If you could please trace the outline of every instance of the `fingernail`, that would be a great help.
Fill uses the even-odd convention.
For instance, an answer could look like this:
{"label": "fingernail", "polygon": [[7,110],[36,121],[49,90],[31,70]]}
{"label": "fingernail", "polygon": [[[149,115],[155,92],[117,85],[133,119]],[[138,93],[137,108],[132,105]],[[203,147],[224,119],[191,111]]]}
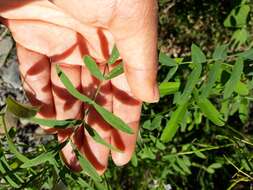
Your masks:
{"label": "fingernail", "polygon": [[159,102],[160,97],[158,85],[156,84],[153,89],[153,101],[150,103],[155,103]]}

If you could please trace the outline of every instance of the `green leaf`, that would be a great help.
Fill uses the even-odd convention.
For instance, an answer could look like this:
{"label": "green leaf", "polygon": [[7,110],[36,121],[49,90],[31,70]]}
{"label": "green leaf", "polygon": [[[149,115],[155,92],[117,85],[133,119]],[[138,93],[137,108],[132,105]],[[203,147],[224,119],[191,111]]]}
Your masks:
{"label": "green leaf", "polygon": [[55,156],[56,156],[56,154],[69,142],[67,139],[66,141],[62,142],[64,143],[58,144],[54,147],[46,152],[45,152],[34,158],[27,161],[23,164],[22,163],[21,168],[30,168],[36,166],[37,166],[44,163],[48,161],[49,162],[53,161]]}
{"label": "green leaf", "polygon": [[11,112],[13,114],[17,117],[22,118],[29,118],[34,117],[37,113],[39,109],[35,107],[30,106],[19,103],[10,97],[9,96],[6,100],[7,107],[7,111]]}
{"label": "green leaf", "polygon": [[194,69],[193,70],[189,76],[183,93],[180,99],[180,100],[179,104],[183,104],[188,101],[189,98],[193,90],[193,89],[197,83],[201,74],[202,68],[202,67],[201,63],[206,62],[206,58],[204,54],[200,48],[194,44],[193,43],[191,47],[192,57],[192,61],[194,65]]}
{"label": "green leaf", "polygon": [[170,79],[174,76],[178,69],[178,66],[176,66],[171,68],[170,67],[169,73],[168,71],[167,75],[163,81],[163,82],[167,82],[171,80]]}
{"label": "green leaf", "polygon": [[195,99],[197,103],[197,104],[204,115],[211,121],[215,124],[219,126],[224,126],[224,124],[225,124],[221,114],[220,113],[212,103],[206,98],[200,97],[196,97]]}
{"label": "green leaf", "polygon": [[86,96],[80,93],[74,86],[64,72],[61,70],[59,65],[56,65],[56,69],[58,76],[63,84],[71,95],[80,100],[84,102],[89,104],[93,104],[93,100],[92,100]]}
{"label": "green leaf", "polygon": [[5,133],[5,135],[7,138],[8,147],[11,153],[12,152],[20,161],[25,162],[29,161],[29,159],[18,151],[15,145],[10,137],[8,133],[6,124],[5,120],[5,116],[1,116],[2,120]]}
{"label": "green leaf", "polygon": [[120,56],[120,54],[116,46],[114,46],[110,57],[108,61],[108,64],[111,65],[115,63]]}
{"label": "green leaf", "polygon": [[136,153],[134,153],[131,159],[131,162],[134,167],[137,167],[138,165],[138,159]]}
{"label": "green leaf", "polygon": [[245,28],[239,28],[241,29],[237,29],[233,34],[230,41],[230,45],[231,49],[239,49],[239,48],[242,44],[246,44],[246,43],[249,38],[249,34],[250,35],[247,29]]}
{"label": "green leaf", "polygon": [[165,150],[166,148],[166,146],[158,139],[156,139],[156,142],[155,147],[160,150]]}
{"label": "green leaf", "polygon": [[179,167],[179,166],[174,163],[170,165],[172,166],[171,167],[177,172],[181,175],[183,175],[183,176],[187,174]]}
{"label": "green leaf", "polygon": [[227,56],[227,51],[228,45],[221,45],[216,47],[212,57],[213,57],[214,60],[225,60]]}
{"label": "green leaf", "polygon": [[172,67],[177,66],[177,62],[173,59],[168,56],[164,53],[160,52],[159,55],[159,61],[162,65]]}
{"label": "green leaf", "polygon": [[177,163],[184,172],[188,174],[191,174],[191,171],[187,165],[184,161],[184,160],[178,157],[177,156],[176,162],[177,160]]}
{"label": "green leaf", "polygon": [[201,74],[202,68],[203,67],[199,64],[198,63],[190,74],[186,83],[183,93],[179,99],[178,97],[177,104],[182,105],[180,104],[185,104],[188,100],[194,88],[199,80]]}
{"label": "green leaf", "polygon": [[162,97],[167,95],[174,94],[177,92],[178,92],[180,86],[180,82],[162,82],[159,86],[159,90],[161,98]]}
{"label": "green leaf", "polygon": [[221,63],[219,62],[215,62],[215,63],[212,67],[209,72],[207,83],[204,84],[202,89],[201,92],[201,97],[206,98],[210,95],[211,92],[213,87],[214,87],[215,83],[217,80],[220,73],[221,67]]}
{"label": "green leaf", "polygon": [[192,146],[193,153],[198,157],[204,159],[208,158],[200,151],[194,146]]}
{"label": "green leaf", "polygon": [[86,66],[89,70],[93,76],[102,81],[105,80],[105,79],[96,62],[89,56],[85,56],[84,58],[84,62]]}
{"label": "green leaf", "polygon": [[251,49],[249,49],[244,52],[236,54],[236,55],[245,59],[253,60],[253,48]]}
{"label": "green leaf", "polygon": [[159,115],[155,117],[152,121],[150,130],[153,130],[158,128],[162,125],[161,124],[163,117],[160,115]]}
{"label": "green leaf", "polygon": [[147,120],[143,123],[142,128],[149,130],[151,127],[151,120]]}
{"label": "green leaf", "polygon": [[72,119],[62,120],[58,120],[44,119],[33,117],[35,118],[31,118],[30,120],[35,123],[39,125],[40,125],[51,128],[56,128],[63,129],[75,126],[77,126],[83,123],[83,121],[81,120]]}
{"label": "green leaf", "polygon": [[156,159],[156,155],[153,153],[150,147],[146,147],[146,146],[138,153],[140,154],[138,154],[141,159],[148,159],[155,160]]}
{"label": "green leaf", "polygon": [[248,85],[240,81],[239,81],[236,86],[235,88],[235,92],[242,96],[245,96],[249,94],[249,90]]}
{"label": "green leaf", "polygon": [[202,51],[197,45],[193,44],[192,43],[191,49],[192,57],[192,61],[194,64],[198,64],[206,62],[206,57],[204,53]]}
{"label": "green leaf", "polygon": [[28,161],[21,165],[21,168],[28,168],[36,166],[44,163],[53,159],[57,152],[53,151],[51,151],[43,153],[35,158],[32,159]]}
{"label": "green leaf", "polygon": [[218,169],[222,167],[222,164],[220,163],[214,163],[212,164],[207,168],[209,168]]}
{"label": "green leaf", "polygon": [[83,187],[88,189],[89,190],[96,190],[88,184],[85,180],[80,177],[78,177],[77,182],[78,183]]}
{"label": "green leaf", "polygon": [[209,168],[209,166],[206,170],[208,173],[213,174],[215,173],[215,170],[213,168]]}
{"label": "green leaf", "polygon": [[250,10],[250,6],[245,4],[242,4],[242,5],[233,9],[225,20],[224,22],[224,26],[227,27],[241,27],[247,24],[247,18],[249,14]]}
{"label": "green leaf", "polygon": [[112,150],[118,152],[123,152],[117,148],[113,146],[109,143],[104,140],[98,133],[96,130],[86,124],[85,123],[85,128],[89,134],[93,139],[96,142],[103,145]]}
{"label": "green leaf", "polygon": [[188,156],[183,155],[183,159],[185,164],[187,165],[185,166],[191,166],[191,162]]}
{"label": "green leaf", "polygon": [[1,152],[0,155],[0,174],[2,173],[4,177],[3,177],[12,187],[16,186],[20,186],[23,182],[24,184],[24,180],[19,176],[17,172],[13,172],[10,165],[9,164],[3,152]]}
{"label": "green leaf", "polygon": [[161,126],[161,122],[163,117],[161,115],[157,115],[152,121],[152,122],[149,120],[145,121],[143,125],[143,129],[144,128],[148,130],[153,131],[155,129],[159,128]]}
{"label": "green leaf", "polygon": [[6,174],[4,178],[5,181],[6,179],[6,183],[7,182],[14,188],[18,188],[20,187],[20,183],[17,178],[13,176],[13,174],[9,171],[7,171],[8,169],[4,164],[1,159],[0,161],[0,173],[5,174]]}
{"label": "green leaf", "polygon": [[164,130],[161,136],[161,140],[164,142],[168,142],[172,140],[172,139],[175,135],[178,129],[180,124],[182,121],[185,114],[187,110],[187,101],[185,104],[179,105],[179,106],[172,114],[169,121],[168,121]]}
{"label": "green leaf", "polygon": [[133,133],[132,129],[128,127],[129,126],[118,117],[114,115],[101,106],[97,104],[92,100],[86,96],[82,94],[78,91],[76,89],[73,85],[69,79],[65,74],[60,68],[57,64],[56,68],[58,75],[61,81],[70,94],[76,98],[80,100],[93,106],[103,119],[113,127],[129,134],[133,134]]}
{"label": "green leaf", "polygon": [[124,122],[118,117],[117,117],[112,113],[107,110],[99,105],[95,103],[93,105],[97,112],[101,115],[104,120],[114,128],[122,131],[129,134],[133,134],[133,130]]}
{"label": "green leaf", "polygon": [[249,117],[249,105],[250,107],[249,102],[247,99],[244,98],[240,100],[239,111],[239,117],[242,123],[244,124],[248,121]]}
{"label": "green leaf", "polygon": [[111,79],[116,77],[122,74],[123,72],[124,74],[124,71],[123,64],[121,63],[119,64],[114,68],[113,69],[110,73],[108,73],[105,77],[106,80],[111,80]]}
{"label": "green leaf", "polygon": [[237,59],[232,71],[231,76],[227,83],[225,84],[224,93],[224,99],[226,99],[230,97],[234,91],[236,87],[236,86],[240,80],[242,72],[243,72],[243,68],[244,64],[242,59],[240,58]]}
{"label": "green leaf", "polygon": [[85,155],[81,154],[76,148],[76,154],[78,159],[81,166],[85,173],[86,171],[88,175],[90,175],[93,180],[97,181],[101,181],[101,179],[99,175],[94,167],[88,160]]}

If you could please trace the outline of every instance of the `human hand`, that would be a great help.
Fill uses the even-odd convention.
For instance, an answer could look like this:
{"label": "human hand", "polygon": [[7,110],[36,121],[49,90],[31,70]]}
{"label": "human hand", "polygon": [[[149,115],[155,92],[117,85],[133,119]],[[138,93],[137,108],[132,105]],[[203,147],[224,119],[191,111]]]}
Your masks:
{"label": "human hand", "polygon": [[[65,119],[74,118],[83,118],[83,110],[88,107],[70,95],[66,90],[56,74],[55,65],[59,64],[76,88],[92,98],[99,83],[89,72],[83,64],[83,55],[90,55],[96,60],[101,70],[107,72],[112,69],[104,66],[115,43],[124,62],[124,73],[109,82],[104,82],[96,101],[126,122],[134,131],[134,135],[129,135],[111,128],[99,115],[95,110],[91,110],[86,122],[95,129],[105,140],[123,151],[122,153],[111,151],[112,158],[116,165],[123,165],[129,161],[134,150],[137,135],[141,109],[141,101],[152,102],[158,101],[159,97],[156,81],[156,42],[157,38],[156,7],[156,0],[114,0],[102,1],[56,0],[52,2],[46,1],[22,0],[13,0],[6,2],[0,2],[0,15],[4,18],[3,22],[9,27],[17,44],[17,52],[20,65],[20,71],[26,92],[32,104],[42,106],[38,117],[47,118]],[[79,149],[92,163],[99,173],[103,173],[106,168],[110,152],[108,148],[95,142],[84,130],[84,128],[80,128],[73,136],[73,140]],[[80,167],[69,143],[62,151],[64,159],[68,166],[74,170],[80,170]],[[72,130],[57,130],[59,140],[62,141],[71,135]]]}

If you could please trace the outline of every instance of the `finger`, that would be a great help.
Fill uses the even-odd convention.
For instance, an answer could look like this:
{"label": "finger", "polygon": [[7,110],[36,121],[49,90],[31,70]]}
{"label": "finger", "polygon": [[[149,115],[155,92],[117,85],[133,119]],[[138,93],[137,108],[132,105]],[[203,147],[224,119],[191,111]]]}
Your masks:
{"label": "finger", "polygon": [[5,23],[10,30],[15,41],[22,45],[22,46],[26,48],[50,57],[52,56],[59,55],[69,50],[77,44],[77,37],[76,32],[70,29],[62,27],[57,25],[36,20],[6,20]]}
{"label": "finger", "polygon": [[[87,131],[85,132],[84,151],[86,156],[96,169],[99,174],[103,174],[107,167],[110,150],[105,146],[98,143],[94,141]],[[87,124],[97,131],[102,138],[107,142],[110,143],[111,130],[111,126],[104,121],[101,117],[95,110],[95,109],[86,105],[84,107],[85,110],[90,109],[88,116],[87,115],[86,120]],[[95,95],[96,91],[99,87],[100,81],[91,76],[90,73],[86,67],[82,67],[82,83],[83,93],[91,98]],[[111,86],[109,82],[104,82],[101,86],[98,94],[95,99],[98,104],[102,106],[109,111],[112,111],[112,105]],[[104,71],[104,66],[100,66],[101,70]]]}
{"label": "finger", "polygon": [[[81,101],[77,100],[70,94],[68,92],[64,86],[61,82],[57,74],[55,66],[60,62],[52,62],[51,67],[51,73],[52,87],[54,102],[55,103],[56,117],[57,120],[72,119],[78,119],[82,118],[82,105]],[[74,86],[80,91],[81,89],[81,70],[80,66],[74,65],[68,65],[63,58],[61,61],[60,67],[63,71],[69,78]],[[66,164],[72,169],[76,171],[80,170],[80,167],[77,161],[75,154],[72,149],[71,144],[67,144],[62,150],[62,156]],[[58,130],[58,138],[60,142],[64,141],[67,138],[73,133],[72,128],[67,130]]]}
{"label": "finger", "polygon": [[113,102],[113,113],[120,118],[130,126],[128,127],[133,128],[134,134],[127,134],[123,132],[117,130],[113,130],[111,138],[111,144],[119,148],[123,152],[121,153],[112,151],[112,158],[116,165],[120,166],[126,164],[130,160],[135,148],[136,141],[138,132],[140,116],[141,112],[141,102],[135,99],[130,91],[126,78],[124,74],[123,74],[113,79],[112,80]]}
{"label": "finger", "polygon": [[148,102],[157,102],[159,99],[159,93],[156,80],[157,68],[157,19],[156,0],[148,0],[144,1],[136,0],[132,1],[122,1],[118,6],[114,18],[111,23],[110,30],[115,38],[116,44],[123,59],[125,64],[124,67],[126,75],[131,91],[135,97],[141,100]]}
{"label": "finger", "polygon": [[[50,69],[50,64],[49,59],[45,56],[41,54],[32,51],[25,48],[19,44],[17,44],[17,54],[19,62],[19,68],[24,89],[25,89],[27,96],[33,106],[39,106],[40,110],[37,115],[38,117],[42,118],[51,119],[49,118],[55,119],[55,112],[53,98],[51,90]],[[56,130],[41,126],[48,132],[55,132]]]}
{"label": "finger", "polygon": [[[96,13],[98,13],[97,8],[101,6],[104,2],[99,2],[95,3],[75,1],[62,1],[56,2],[57,6],[47,1],[39,1],[23,2],[16,1],[5,3],[0,8],[0,16],[9,19],[6,23],[12,32],[14,39],[28,48],[38,52],[42,52],[49,56],[58,55],[72,47],[78,39],[75,38],[75,31],[84,36],[86,40],[87,49],[89,49],[90,55],[100,62],[106,62],[109,55],[109,49],[112,49],[114,44],[112,34],[105,29],[101,25],[97,26],[94,21],[97,17]],[[80,16],[76,19],[65,13],[69,11]],[[96,12],[92,11],[87,5],[93,5],[93,7]],[[81,13],[87,17],[79,20]],[[102,14],[103,21],[106,18],[105,14]],[[107,3],[101,7],[108,8]],[[30,34],[28,35],[20,35],[23,33]],[[113,11],[107,10],[108,14]],[[63,36],[68,36],[68,38],[64,38]],[[77,12],[80,8],[81,12]],[[84,25],[80,22],[86,23]],[[95,18],[90,20],[91,17]]]}

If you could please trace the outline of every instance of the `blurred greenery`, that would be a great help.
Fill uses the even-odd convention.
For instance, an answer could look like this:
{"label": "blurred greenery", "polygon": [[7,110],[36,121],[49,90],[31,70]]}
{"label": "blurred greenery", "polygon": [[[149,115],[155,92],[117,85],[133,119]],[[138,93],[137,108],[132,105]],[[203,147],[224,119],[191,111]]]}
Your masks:
{"label": "blurred greenery", "polygon": [[[159,71],[158,78],[162,100],[156,104],[143,104],[141,125],[135,154],[128,165],[116,168],[110,159],[108,171],[102,177],[103,183],[98,182],[95,175],[90,174],[96,180],[92,180],[83,173],[79,174],[70,172],[64,165],[56,151],[61,149],[55,140],[50,143],[37,146],[35,150],[25,155],[30,158],[40,155],[45,163],[35,167],[22,169],[22,158],[25,163],[27,158],[15,154],[15,147],[9,147],[16,133],[15,129],[11,128],[6,136],[0,140],[0,180],[0,189],[62,189],[58,183],[60,179],[70,189],[109,189],[156,190],[219,189],[253,189],[253,111],[253,78],[253,39],[253,3],[249,0],[216,0],[210,1],[198,0],[159,0]],[[16,148],[24,145],[16,143]],[[8,139],[9,146],[4,145]]]}

